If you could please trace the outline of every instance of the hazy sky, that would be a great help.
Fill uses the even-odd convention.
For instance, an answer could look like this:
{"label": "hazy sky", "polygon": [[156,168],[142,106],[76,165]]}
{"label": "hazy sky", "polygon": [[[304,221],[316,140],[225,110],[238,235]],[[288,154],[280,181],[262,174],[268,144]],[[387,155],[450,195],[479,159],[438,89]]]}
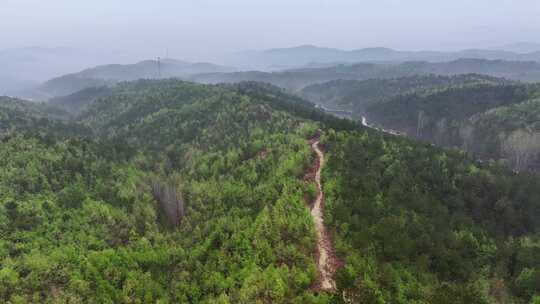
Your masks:
{"label": "hazy sky", "polygon": [[386,46],[401,49],[450,49],[493,46],[521,41],[540,42],[540,0],[298,0],[0,0],[0,49],[27,46],[65,46],[81,48],[108,50],[120,50],[136,56],[153,56],[160,53],[164,56],[167,48],[171,57],[191,59],[205,57],[211,54],[249,49],[258,49],[309,44],[350,49],[375,46]]}

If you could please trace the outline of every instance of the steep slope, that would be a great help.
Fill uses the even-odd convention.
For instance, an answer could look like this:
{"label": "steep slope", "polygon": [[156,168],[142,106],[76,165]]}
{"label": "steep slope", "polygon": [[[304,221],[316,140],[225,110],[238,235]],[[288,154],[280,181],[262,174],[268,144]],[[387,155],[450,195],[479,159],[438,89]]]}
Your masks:
{"label": "steep slope", "polygon": [[[494,158],[510,158],[513,167],[520,170],[527,168],[535,169],[536,157],[529,157],[527,161],[517,164],[516,155],[511,155],[506,147],[512,140],[511,133],[517,129],[506,123],[501,122],[496,126],[490,127],[493,133],[489,133],[482,125],[493,119],[493,115],[482,115],[487,111],[495,108],[515,105],[540,96],[538,85],[505,84],[501,85],[482,84],[468,87],[451,87],[447,89],[426,94],[417,93],[401,95],[380,103],[369,106],[366,110],[368,119],[390,129],[398,130],[412,137],[428,141],[443,146],[458,147],[485,159]],[[531,147],[536,144],[532,137],[527,140],[523,141],[523,149],[532,152]],[[529,120],[525,116],[515,117],[514,123],[527,125]],[[534,113],[534,102],[528,108]],[[519,149],[515,141],[513,149]],[[530,142],[529,148],[524,147]],[[503,111],[498,113],[511,113]]]}
{"label": "steep slope", "polygon": [[345,264],[337,273],[337,287],[351,303],[530,303],[532,297],[539,294],[540,265],[534,257],[540,254],[539,240],[537,234],[540,227],[540,178],[526,174],[515,174],[497,164],[481,164],[473,162],[463,153],[439,150],[428,145],[418,144],[406,139],[362,131],[358,132],[328,132],[321,139],[327,161],[322,174],[325,197],[325,222],[334,233],[337,252],[344,258]]}
{"label": "steep slope", "polygon": [[535,169],[540,168],[540,99],[533,99],[524,102],[508,106],[495,108],[471,117],[464,124],[461,128],[464,139],[466,146],[480,155],[494,158],[501,157],[507,160],[511,166],[517,170]]}

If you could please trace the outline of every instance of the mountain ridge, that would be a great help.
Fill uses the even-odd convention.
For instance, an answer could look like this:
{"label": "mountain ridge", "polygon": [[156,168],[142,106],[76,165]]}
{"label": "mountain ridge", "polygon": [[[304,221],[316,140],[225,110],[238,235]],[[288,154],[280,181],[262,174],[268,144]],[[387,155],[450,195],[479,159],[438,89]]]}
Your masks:
{"label": "mountain ridge", "polygon": [[386,47],[369,47],[349,50],[305,44],[291,47],[277,48],[255,51],[246,51],[232,54],[227,57],[229,62],[234,65],[261,69],[265,70],[279,68],[295,68],[303,66],[313,62],[321,64],[332,62],[352,63],[357,62],[386,62],[423,61],[433,62],[450,61],[466,57],[495,60],[496,59],[518,61],[540,61],[540,50],[529,46],[529,52],[516,52],[502,48],[474,48],[455,51],[445,51],[423,50],[415,51],[399,50]]}
{"label": "mountain ridge", "polygon": [[226,73],[216,73],[196,75],[188,78],[188,80],[205,83],[252,81],[267,82],[295,92],[299,91],[309,85],[340,79],[345,80],[361,80],[394,78],[418,75],[425,75],[432,74],[446,76],[461,74],[484,74],[490,76],[528,82],[540,81],[540,63],[536,62],[472,59],[459,59],[448,62],[409,61],[393,64],[367,63],[343,64],[327,67],[301,68],[271,72],[253,71]]}
{"label": "mountain ridge", "polygon": [[109,86],[122,81],[131,81],[139,79],[147,79],[168,78],[175,77],[182,78],[201,73],[231,72],[236,70],[232,68],[205,62],[197,62],[193,63],[169,58],[165,58],[161,60],[145,60],[130,64],[113,64],[101,65],[85,69],[78,72],[64,75],[51,79],[25,94],[32,94],[41,99],[69,95],[81,90],[93,87]]}

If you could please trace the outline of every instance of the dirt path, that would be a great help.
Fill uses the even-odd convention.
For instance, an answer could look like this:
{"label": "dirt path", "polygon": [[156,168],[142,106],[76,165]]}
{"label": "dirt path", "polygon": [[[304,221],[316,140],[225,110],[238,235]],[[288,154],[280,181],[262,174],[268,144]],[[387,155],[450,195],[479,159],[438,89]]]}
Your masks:
{"label": "dirt path", "polygon": [[319,146],[319,141],[317,140],[312,143],[312,148],[316,153],[318,158],[315,179],[317,186],[317,197],[312,206],[311,213],[314,220],[317,234],[317,264],[319,275],[319,277],[316,288],[322,291],[335,291],[336,285],[333,276],[338,266],[338,260],[337,260],[331,239],[327,231],[323,221],[324,199],[324,195],[322,191],[321,180],[321,170],[324,163],[324,155]]}

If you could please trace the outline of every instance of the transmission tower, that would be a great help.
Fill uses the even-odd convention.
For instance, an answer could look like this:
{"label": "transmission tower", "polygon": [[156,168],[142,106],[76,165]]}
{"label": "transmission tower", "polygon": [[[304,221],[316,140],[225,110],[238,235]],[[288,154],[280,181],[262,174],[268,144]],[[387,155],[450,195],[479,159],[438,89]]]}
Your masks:
{"label": "transmission tower", "polygon": [[158,78],[161,78],[161,58],[159,57],[157,58],[158,72]]}

